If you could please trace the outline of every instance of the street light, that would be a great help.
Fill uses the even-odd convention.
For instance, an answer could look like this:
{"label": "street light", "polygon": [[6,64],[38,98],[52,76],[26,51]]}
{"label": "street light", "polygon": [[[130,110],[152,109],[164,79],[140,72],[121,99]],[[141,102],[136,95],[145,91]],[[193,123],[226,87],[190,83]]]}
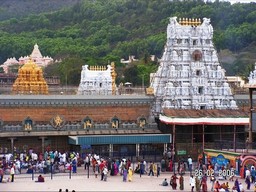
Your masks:
{"label": "street light", "polygon": [[173,131],[172,135],[173,133],[172,138],[173,138],[172,141],[173,139],[172,143],[173,141],[172,150],[172,156],[173,168],[173,172],[175,175],[175,138],[176,134],[175,136],[176,132],[176,127],[174,123],[173,126]]}
{"label": "street light", "polygon": [[144,93],[144,73],[142,76],[142,93]]}

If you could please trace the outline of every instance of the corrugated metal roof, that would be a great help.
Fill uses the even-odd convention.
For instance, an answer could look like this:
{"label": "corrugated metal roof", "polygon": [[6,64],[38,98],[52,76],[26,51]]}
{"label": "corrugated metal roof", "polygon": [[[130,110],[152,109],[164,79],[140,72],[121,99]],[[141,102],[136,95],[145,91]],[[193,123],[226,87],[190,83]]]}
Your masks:
{"label": "corrugated metal roof", "polygon": [[70,136],[69,139],[69,144],[82,145],[91,145],[110,144],[133,144],[152,143],[171,143],[171,134],[142,134],[140,135],[115,135],[95,136]]}

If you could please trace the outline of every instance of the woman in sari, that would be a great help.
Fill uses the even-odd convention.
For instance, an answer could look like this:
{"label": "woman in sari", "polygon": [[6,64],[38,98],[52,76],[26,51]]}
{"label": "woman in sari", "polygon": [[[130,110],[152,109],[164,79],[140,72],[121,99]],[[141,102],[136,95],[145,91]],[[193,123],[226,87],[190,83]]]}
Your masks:
{"label": "woman in sari", "polygon": [[200,179],[196,176],[195,178],[195,182],[196,192],[200,192],[200,187],[201,187],[200,183]]}
{"label": "woman in sari", "polygon": [[131,182],[132,180],[133,175],[133,171],[131,167],[129,167],[128,174],[128,181]]}
{"label": "woman in sari", "polygon": [[176,190],[177,186],[177,181],[176,181],[178,178],[175,173],[171,178],[171,185],[173,190]]}
{"label": "woman in sari", "polygon": [[179,179],[180,189],[180,190],[184,190],[184,177],[181,175]]}
{"label": "woman in sari", "polygon": [[207,179],[206,175],[202,177],[201,184],[202,188],[202,192],[207,192]]}

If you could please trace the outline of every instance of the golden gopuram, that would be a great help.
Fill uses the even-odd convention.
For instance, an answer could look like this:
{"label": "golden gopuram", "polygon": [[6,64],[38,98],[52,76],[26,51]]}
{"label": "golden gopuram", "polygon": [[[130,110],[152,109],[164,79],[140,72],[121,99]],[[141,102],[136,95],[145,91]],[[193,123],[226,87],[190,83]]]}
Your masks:
{"label": "golden gopuram", "polygon": [[41,68],[31,59],[21,67],[18,71],[18,76],[13,85],[12,89],[12,93],[15,94],[48,94],[48,86],[43,76],[43,73],[42,68]]}

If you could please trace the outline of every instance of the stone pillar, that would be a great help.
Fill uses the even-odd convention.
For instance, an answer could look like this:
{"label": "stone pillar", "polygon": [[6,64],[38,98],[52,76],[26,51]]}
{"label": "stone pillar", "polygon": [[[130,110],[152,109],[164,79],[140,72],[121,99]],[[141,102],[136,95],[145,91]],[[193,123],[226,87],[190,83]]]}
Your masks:
{"label": "stone pillar", "polygon": [[136,144],[136,157],[139,158],[140,150],[140,144]]}
{"label": "stone pillar", "polygon": [[109,144],[109,157],[113,157],[113,144]]}
{"label": "stone pillar", "polygon": [[168,144],[166,143],[164,143],[164,154],[168,152]]}
{"label": "stone pillar", "polygon": [[14,140],[17,138],[9,138],[11,142],[11,152],[13,155],[14,151]]}
{"label": "stone pillar", "polygon": [[45,151],[44,147],[45,149],[45,139],[48,138],[43,136],[38,138],[42,140],[42,153],[43,155]]}

